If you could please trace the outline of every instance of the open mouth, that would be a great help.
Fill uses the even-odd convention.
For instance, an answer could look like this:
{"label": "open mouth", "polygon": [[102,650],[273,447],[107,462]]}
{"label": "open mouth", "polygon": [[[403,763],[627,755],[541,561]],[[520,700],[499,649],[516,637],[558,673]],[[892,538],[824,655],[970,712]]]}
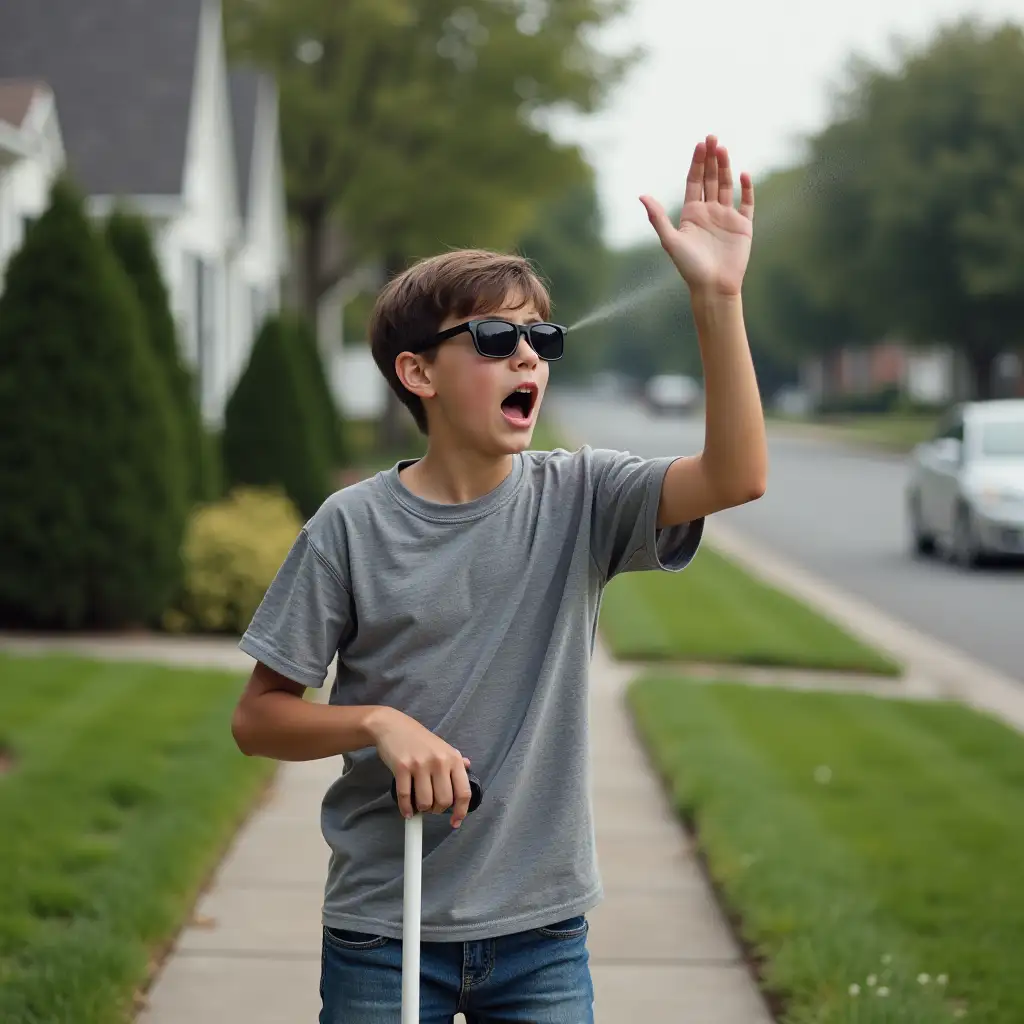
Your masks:
{"label": "open mouth", "polygon": [[530,382],[521,385],[505,397],[501,404],[502,413],[507,421],[515,426],[524,426],[528,425],[538,397],[538,389],[535,383]]}

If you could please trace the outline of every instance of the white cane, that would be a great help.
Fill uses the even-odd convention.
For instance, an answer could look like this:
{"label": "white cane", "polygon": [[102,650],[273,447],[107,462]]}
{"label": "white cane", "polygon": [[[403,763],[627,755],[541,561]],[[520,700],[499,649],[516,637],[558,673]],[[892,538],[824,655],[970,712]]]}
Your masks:
{"label": "white cane", "polygon": [[[406,819],[403,876],[402,1003],[401,1024],[419,1024],[420,988],[420,960],[422,885],[422,856],[423,812],[418,812]],[[474,811],[479,805],[482,798],[482,788],[478,779],[468,772],[471,794],[468,812]],[[397,781],[392,781],[392,799],[397,803]],[[410,796],[415,807],[415,793]]]}

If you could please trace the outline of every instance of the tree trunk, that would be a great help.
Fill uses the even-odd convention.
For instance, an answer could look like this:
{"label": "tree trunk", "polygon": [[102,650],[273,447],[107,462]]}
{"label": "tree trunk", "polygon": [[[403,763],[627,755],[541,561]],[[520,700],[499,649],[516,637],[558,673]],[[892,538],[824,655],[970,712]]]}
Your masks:
{"label": "tree trunk", "polygon": [[994,389],[994,364],[997,357],[997,352],[995,348],[976,344],[967,348],[964,354],[970,369],[972,378],[973,396],[974,400],[988,400],[993,397]]}
{"label": "tree trunk", "polygon": [[302,228],[300,278],[300,291],[302,298],[302,309],[309,323],[316,327],[323,272],[324,244],[327,215],[326,205],[318,201],[309,203],[301,210],[300,217]]}
{"label": "tree trunk", "polygon": [[[401,449],[406,440],[410,424],[410,414],[388,386],[385,408],[378,426],[378,441],[382,451],[393,453]],[[384,282],[389,281],[404,269],[405,261],[395,253],[386,253],[384,260]]]}

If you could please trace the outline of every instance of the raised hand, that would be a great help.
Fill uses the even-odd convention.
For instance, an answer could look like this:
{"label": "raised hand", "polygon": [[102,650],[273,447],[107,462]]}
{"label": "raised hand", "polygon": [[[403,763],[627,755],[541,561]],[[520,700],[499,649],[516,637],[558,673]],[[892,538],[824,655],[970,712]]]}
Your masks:
{"label": "raised hand", "polygon": [[662,245],[692,290],[699,289],[722,295],[739,295],[750,254],[753,230],[754,192],[750,174],[740,174],[741,193],[739,210],[735,209],[733,176],[727,150],[719,145],[715,136],[710,136],[696,145],[686,182],[685,197],[678,228],[674,226],[659,202],[646,194],[641,199]]}

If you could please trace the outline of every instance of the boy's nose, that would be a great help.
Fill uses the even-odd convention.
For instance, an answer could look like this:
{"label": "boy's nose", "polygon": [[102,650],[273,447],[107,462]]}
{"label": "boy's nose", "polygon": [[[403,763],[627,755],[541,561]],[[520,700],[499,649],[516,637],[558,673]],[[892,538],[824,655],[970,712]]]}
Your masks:
{"label": "boy's nose", "polygon": [[519,366],[525,365],[533,367],[537,365],[538,357],[528,340],[525,331],[520,331],[519,339],[517,348],[512,358],[514,365]]}

